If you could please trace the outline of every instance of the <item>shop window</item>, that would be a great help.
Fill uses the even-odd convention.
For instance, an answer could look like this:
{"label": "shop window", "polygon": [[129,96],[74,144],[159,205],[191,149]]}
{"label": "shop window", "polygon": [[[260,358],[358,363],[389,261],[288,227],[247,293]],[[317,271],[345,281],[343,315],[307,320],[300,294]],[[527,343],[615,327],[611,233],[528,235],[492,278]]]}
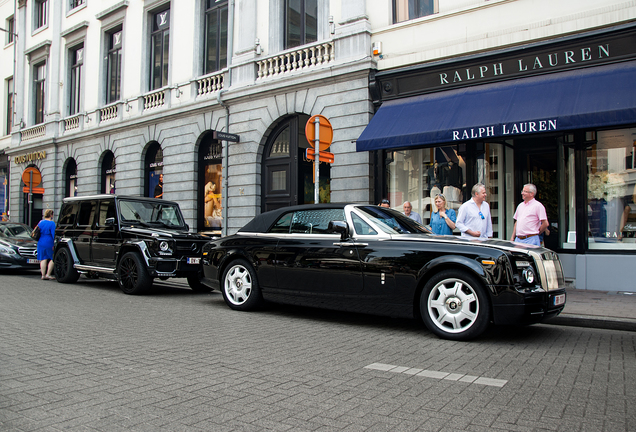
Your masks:
{"label": "shop window", "polygon": [[116,163],[114,155],[111,151],[106,151],[102,159],[102,185],[101,192],[108,194],[116,194]]}
{"label": "shop window", "polygon": [[[457,211],[462,203],[471,196],[465,196],[466,176],[466,162],[463,156],[458,153],[455,146],[446,146],[430,148],[387,152],[388,195],[391,207],[401,212],[404,201],[409,201],[412,206],[412,211],[420,214],[424,225],[429,225],[434,209],[434,199],[439,194],[443,194],[446,199],[448,208]],[[455,234],[460,233],[456,229]]]}
{"label": "shop window", "polygon": [[169,42],[170,20],[170,9],[166,9],[152,14],[151,52],[150,62],[151,62],[150,90],[154,90],[166,86],[168,83],[169,59]]}
{"label": "shop window", "polygon": [[212,138],[212,133],[207,133],[201,143],[199,153],[199,209],[201,209],[199,215],[199,231],[207,234],[216,235],[221,235],[223,224],[222,199],[223,184],[222,169],[222,143]]}
{"label": "shop window", "polygon": [[431,15],[439,11],[438,0],[393,0],[393,22],[396,23]]}
{"label": "shop window", "polygon": [[46,63],[42,63],[35,66],[34,71],[34,116],[35,124],[40,124],[44,122],[45,106],[46,73]]}
{"label": "shop window", "polygon": [[145,169],[146,177],[145,196],[159,199],[163,198],[163,184],[164,179],[163,172],[163,153],[160,145],[156,142],[152,142],[148,147],[145,160]]}
{"label": "shop window", "polygon": [[77,196],[77,166],[75,161],[73,158],[69,158],[66,164],[65,177],[65,197],[72,197]]}
{"label": "shop window", "polygon": [[589,249],[636,249],[636,128],[608,131],[598,131],[597,140],[587,151],[587,180],[588,244]]}
{"label": "shop window", "polygon": [[113,103],[119,100],[121,96],[121,92],[122,44],[122,39],[123,33],[120,27],[107,34],[108,47],[106,71],[106,103],[108,104]]}
{"label": "shop window", "polygon": [[318,33],[317,30],[318,0],[284,0],[284,8],[285,38],[284,43],[285,49],[316,42]]}
{"label": "shop window", "polygon": [[83,60],[84,48],[82,43],[81,45],[77,46],[70,50],[70,83],[69,106],[69,115],[75,115],[81,111],[82,82]]}
{"label": "shop window", "polygon": [[[486,201],[489,203],[491,215],[493,231],[493,238],[505,238],[505,210],[504,206],[505,198],[505,188],[504,181],[505,177],[504,154],[504,148],[502,144],[486,143],[484,153],[477,156],[475,161],[477,177],[475,183],[483,183],[486,187],[487,197]],[[469,191],[465,197],[465,201],[471,198]],[[467,191],[473,186],[468,185]]]}
{"label": "shop window", "polygon": [[47,25],[48,5],[48,0],[35,0],[34,5],[34,30],[41,28]]}
{"label": "shop window", "polygon": [[226,0],[206,0],[205,42],[204,74],[212,73],[227,67],[227,43],[228,5]]}

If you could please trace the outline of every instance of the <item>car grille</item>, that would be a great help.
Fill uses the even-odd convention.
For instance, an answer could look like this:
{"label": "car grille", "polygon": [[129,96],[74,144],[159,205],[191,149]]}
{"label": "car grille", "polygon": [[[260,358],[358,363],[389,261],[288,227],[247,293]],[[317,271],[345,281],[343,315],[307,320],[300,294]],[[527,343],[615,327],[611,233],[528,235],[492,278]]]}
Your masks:
{"label": "car grille", "polygon": [[37,255],[37,248],[35,247],[19,247],[18,250],[19,255],[30,258],[38,256]]}
{"label": "car grille", "polygon": [[197,256],[201,253],[201,249],[206,242],[189,242],[185,241],[183,242],[177,242],[177,252],[182,256]]}

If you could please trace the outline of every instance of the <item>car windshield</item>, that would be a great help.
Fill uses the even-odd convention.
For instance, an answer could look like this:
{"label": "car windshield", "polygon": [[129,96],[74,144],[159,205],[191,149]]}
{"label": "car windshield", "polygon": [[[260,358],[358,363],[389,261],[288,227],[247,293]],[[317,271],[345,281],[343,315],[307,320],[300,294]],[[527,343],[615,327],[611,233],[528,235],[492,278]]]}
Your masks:
{"label": "car windshield", "polygon": [[0,237],[5,237],[20,238],[31,239],[30,235],[31,229],[27,225],[14,223],[15,224],[4,224],[0,225]]}
{"label": "car windshield", "polygon": [[358,208],[368,218],[378,226],[386,233],[391,234],[415,234],[430,233],[425,227],[399,212],[391,209],[377,206],[364,206]]}
{"label": "car windshield", "polygon": [[120,200],[120,219],[122,223],[134,223],[146,226],[162,226],[170,228],[175,227],[184,227],[184,223],[177,205],[148,201],[134,201]]}

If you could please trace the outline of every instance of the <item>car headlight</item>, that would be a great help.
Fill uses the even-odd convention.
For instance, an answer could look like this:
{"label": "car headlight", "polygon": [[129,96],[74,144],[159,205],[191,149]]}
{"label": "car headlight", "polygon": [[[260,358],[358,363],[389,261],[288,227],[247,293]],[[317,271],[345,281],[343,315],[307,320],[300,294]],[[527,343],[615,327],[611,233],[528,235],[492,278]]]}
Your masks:
{"label": "car headlight", "polygon": [[10,255],[16,254],[16,251],[13,249],[9,247],[2,245],[0,245],[0,253],[2,253]]}
{"label": "car headlight", "polygon": [[535,274],[532,268],[530,267],[526,267],[522,272],[525,282],[529,284],[533,284],[535,280]]}
{"label": "car headlight", "polygon": [[170,246],[168,242],[166,241],[161,241],[159,244],[159,249],[163,252],[165,252],[169,250],[170,248]]}

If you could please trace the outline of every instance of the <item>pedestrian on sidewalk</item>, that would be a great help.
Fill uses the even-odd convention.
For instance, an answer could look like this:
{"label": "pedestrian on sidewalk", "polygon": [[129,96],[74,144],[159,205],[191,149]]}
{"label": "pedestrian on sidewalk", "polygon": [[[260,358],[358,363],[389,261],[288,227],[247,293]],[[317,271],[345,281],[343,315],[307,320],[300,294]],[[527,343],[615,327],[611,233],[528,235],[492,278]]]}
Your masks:
{"label": "pedestrian on sidewalk", "polygon": [[50,280],[54,279],[53,275],[54,265],[53,259],[54,249],[54,241],[56,225],[53,219],[53,209],[47,209],[44,214],[44,219],[39,222],[40,232],[40,237],[37,244],[37,258],[40,262],[41,278],[43,280]]}
{"label": "pedestrian on sidewalk", "polygon": [[515,223],[510,241],[512,241],[540,246],[541,242],[541,236],[548,227],[548,222],[545,207],[538,201],[535,198],[537,190],[535,184],[527,183],[523,188],[521,193],[523,200],[518,206],[514,215]]}
{"label": "pedestrian on sidewalk", "polygon": [[485,184],[479,183],[474,185],[471,191],[473,197],[459,207],[456,223],[456,227],[460,230],[462,238],[479,238],[484,239],[493,237],[492,221],[489,204],[485,201],[487,196]]}
{"label": "pedestrian on sidewalk", "polygon": [[403,204],[403,213],[408,217],[417,222],[421,224],[423,224],[423,222],[421,216],[417,212],[413,212],[412,209],[412,205],[409,201],[405,201]]}

